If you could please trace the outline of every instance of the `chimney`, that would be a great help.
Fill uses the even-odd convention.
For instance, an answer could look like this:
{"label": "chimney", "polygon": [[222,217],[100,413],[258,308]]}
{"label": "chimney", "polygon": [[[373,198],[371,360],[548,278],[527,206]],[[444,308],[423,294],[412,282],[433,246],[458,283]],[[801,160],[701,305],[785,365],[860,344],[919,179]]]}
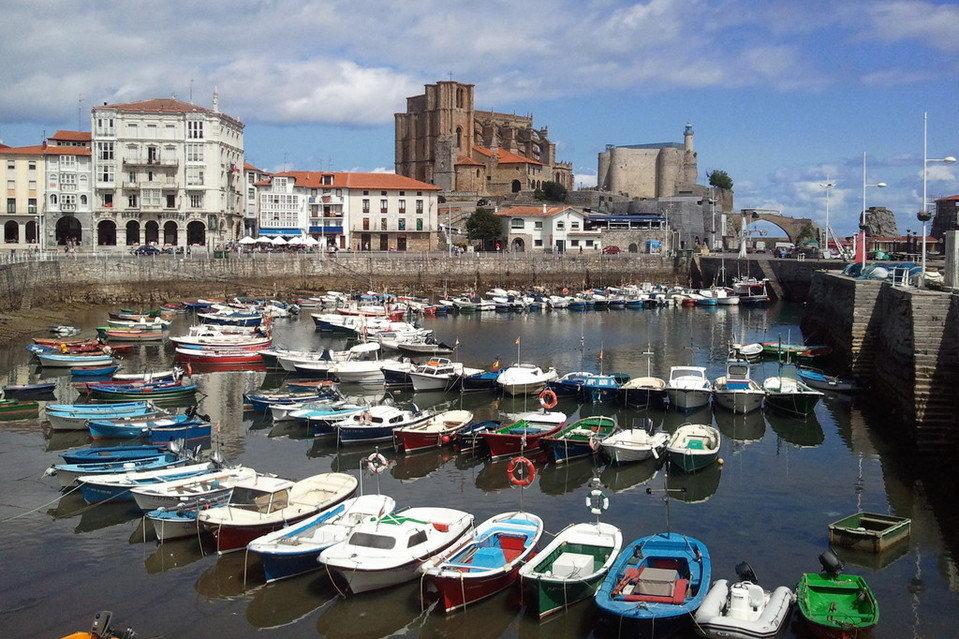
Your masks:
{"label": "chimney", "polygon": [[215,113],[219,113],[219,99],[218,88],[216,85],[214,88],[212,100],[212,111]]}
{"label": "chimney", "polygon": [[547,213],[547,207],[545,203],[543,203],[542,206],[542,211],[544,215]]}

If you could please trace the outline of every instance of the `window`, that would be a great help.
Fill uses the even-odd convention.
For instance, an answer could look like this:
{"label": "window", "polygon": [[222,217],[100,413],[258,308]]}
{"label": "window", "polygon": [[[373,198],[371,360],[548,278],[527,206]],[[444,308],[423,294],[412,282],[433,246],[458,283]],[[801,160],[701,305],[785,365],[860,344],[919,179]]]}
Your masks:
{"label": "window", "polygon": [[565,228],[565,222],[563,221],[556,221],[555,226],[556,230],[564,230]]}
{"label": "window", "polygon": [[362,224],[362,228],[365,232],[366,231],[370,230],[370,219],[368,218],[363,218]]}
{"label": "window", "polygon": [[406,200],[402,199],[398,201],[398,210],[401,215],[406,213]]}
{"label": "window", "polygon": [[573,240],[570,240],[570,245],[574,247],[578,247],[579,245],[579,240],[575,239],[571,239]]}
{"label": "window", "polygon": [[87,196],[85,195],[81,195],[79,199],[80,199],[80,203],[83,205],[86,205],[87,203]]}
{"label": "window", "polygon": [[134,172],[129,172],[128,175],[128,182],[131,183],[135,183],[136,181],[136,173]]}
{"label": "window", "polygon": [[6,212],[9,214],[16,214],[16,198],[8,198],[7,201]]}
{"label": "window", "polygon": [[331,175],[323,175],[322,178],[321,183],[324,185],[332,185],[333,183],[333,176]]}
{"label": "window", "polygon": [[56,194],[51,194],[50,197],[50,201],[51,205],[56,205],[58,202],[58,198]]}
{"label": "window", "polygon": [[199,120],[192,120],[187,122],[187,139],[203,139],[203,122]]}
{"label": "window", "polygon": [[407,230],[406,229],[406,219],[401,217],[398,221],[398,230],[403,231]]}
{"label": "window", "polygon": [[594,243],[593,240],[589,239],[585,240],[586,247],[592,248]]}
{"label": "window", "polygon": [[424,226],[424,223],[422,218],[417,218],[416,221],[416,230],[418,231],[422,231]]}
{"label": "window", "polygon": [[418,197],[421,196],[422,196],[422,191],[417,191],[416,194]]}
{"label": "window", "polygon": [[512,218],[511,221],[510,228],[516,230],[521,230],[525,228],[525,221],[521,218]]}
{"label": "window", "polygon": [[371,193],[367,190],[364,190],[363,193],[364,196],[367,196]]}
{"label": "window", "polygon": [[76,210],[76,196],[71,194],[63,194],[61,200],[61,210],[66,211],[71,211]]}
{"label": "window", "polygon": [[113,118],[102,117],[98,117],[96,121],[97,133],[112,135],[114,131],[114,122]]}
{"label": "window", "polygon": [[356,532],[351,535],[348,543],[353,546],[387,550],[392,549],[395,545],[395,538],[389,536],[370,533]]}
{"label": "window", "polygon": [[59,158],[59,163],[61,166],[61,168],[68,168],[75,167],[77,163],[77,158],[74,156],[65,155],[61,155]]}
{"label": "window", "polygon": [[427,541],[427,536],[426,531],[421,530],[412,534],[409,539],[407,547],[410,548],[423,543]]}
{"label": "window", "polygon": [[384,197],[387,196],[387,191],[382,191],[381,190],[380,195]]}
{"label": "window", "polygon": [[176,207],[175,200],[176,199],[174,194],[166,194],[165,199],[165,208],[171,209]]}
{"label": "window", "polygon": [[416,214],[420,215],[424,212],[423,200],[419,199],[418,199],[415,204],[416,210]]}
{"label": "window", "polygon": [[138,207],[138,197],[134,194],[130,194],[128,197],[128,205],[127,203],[128,208],[134,209]]}
{"label": "window", "polygon": [[37,198],[28,198],[28,205],[27,210],[28,214],[37,214]]}
{"label": "window", "polygon": [[158,189],[144,189],[142,193],[142,205],[145,207],[159,207],[161,204],[161,191]]}
{"label": "window", "polygon": [[36,163],[35,161],[31,161],[29,162],[28,163],[28,171],[35,171],[36,169]]}
{"label": "window", "polygon": [[103,165],[99,167],[98,178],[100,182],[104,182],[111,183],[114,181],[114,169],[113,165]]}
{"label": "window", "polygon": [[11,160],[8,160],[7,165],[7,170],[12,171],[16,170],[15,161]]}
{"label": "window", "polygon": [[190,199],[190,207],[196,209],[202,208],[203,202],[203,193],[191,193],[189,197]]}
{"label": "window", "polygon": [[113,193],[106,193],[102,195],[103,205],[104,208],[113,208]]}
{"label": "window", "polygon": [[186,146],[186,162],[198,162],[203,161],[203,143],[188,143]]}
{"label": "window", "polygon": [[11,179],[8,179],[7,183],[7,187],[8,191],[12,191],[15,190],[15,186],[16,186],[15,180]]}
{"label": "window", "polygon": [[385,199],[381,199],[380,202],[380,212],[385,214],[388,210],[388,201]]}
{"label": "window", "polygon": [[35,191],[37,187],[37,183],[36,180],[30,180],[28,183],[28,189],[31,191]]}
{"label": "window", "polygon": [[542,247],[543,245],[543,240],[541,239],[535,239],[534,242],[534,247]]}
{"label": "window", "polygon": [[363,199],[362,204],[362,212],[367,215],[370,211],[370,200],[368,199]]}
{"label": "window", "polygon": [[572,221],[571,224],[571,230],[579,230],[580,228],[580,223],[577,221]]}
{"label": "window", "polygon": [[542,230],[543,226],[543,222],[538,220],[534,222],[534,229],[537,230]]}
{"label": "window", "polygon": [[381,230],[387,230],[387,218],[383,217],[385,218],[381,218],[381,222],[380,226]]}
{"label": "window", "polygon": [[100,160],[114,160],[114,142],[97,142],[97,158]]}
{"label": "window", "polygon": [[202,169],[194,168],[188,168],[186,174],[187,186],[202,186],[204,182],[204,172]]}

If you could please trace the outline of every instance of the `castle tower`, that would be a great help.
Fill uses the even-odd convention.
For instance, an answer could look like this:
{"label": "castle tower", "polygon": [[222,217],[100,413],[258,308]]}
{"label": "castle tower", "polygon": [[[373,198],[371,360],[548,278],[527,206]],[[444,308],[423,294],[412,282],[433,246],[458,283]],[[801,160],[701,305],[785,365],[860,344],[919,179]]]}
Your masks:
{"label": "castle tower", "polygon": [[694,133],[692,124],[687,122],[685,126],[684,133],[684,148],[685,152],[690,153],[694,152]]}

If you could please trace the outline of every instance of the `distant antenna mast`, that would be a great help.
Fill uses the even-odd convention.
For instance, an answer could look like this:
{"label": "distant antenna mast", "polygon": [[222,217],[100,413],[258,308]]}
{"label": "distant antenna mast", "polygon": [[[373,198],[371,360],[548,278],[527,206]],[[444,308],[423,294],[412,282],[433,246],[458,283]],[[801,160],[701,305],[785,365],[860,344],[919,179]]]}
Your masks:
{"label": "distant antenna mast", "polygon": [[189,101],[192,105],[193,101],[193,82],[194,82],[193,78],[190,78],[189,83]]}
{"label": "distant antenna mast", "polygon": [[83,130],[82,124],[82,106],[84,101],[84,97],[81,92],[78,96],[77,126],[77,130],[79,131]]}

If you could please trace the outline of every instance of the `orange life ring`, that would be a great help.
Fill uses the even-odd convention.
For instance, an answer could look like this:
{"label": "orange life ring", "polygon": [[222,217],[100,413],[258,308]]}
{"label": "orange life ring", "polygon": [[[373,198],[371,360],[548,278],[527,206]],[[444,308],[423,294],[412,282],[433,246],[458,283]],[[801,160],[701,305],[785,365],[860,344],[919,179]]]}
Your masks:
{"label": "orange life ring", "polygon": [[548,410],[555,408],[558,404],[558,396],[552,389],[546,389],[539,394],[540,405],[545,409]]}
{"label": "orange life ring", "polygon": [[[510,460],[507,467],[507,473],[510,483],[515,486],[524,487],[531,485],[536,475],[536,469],[533,463],[527,458],[520,456]],[[520,468],[521,470],[517,473]]]}

